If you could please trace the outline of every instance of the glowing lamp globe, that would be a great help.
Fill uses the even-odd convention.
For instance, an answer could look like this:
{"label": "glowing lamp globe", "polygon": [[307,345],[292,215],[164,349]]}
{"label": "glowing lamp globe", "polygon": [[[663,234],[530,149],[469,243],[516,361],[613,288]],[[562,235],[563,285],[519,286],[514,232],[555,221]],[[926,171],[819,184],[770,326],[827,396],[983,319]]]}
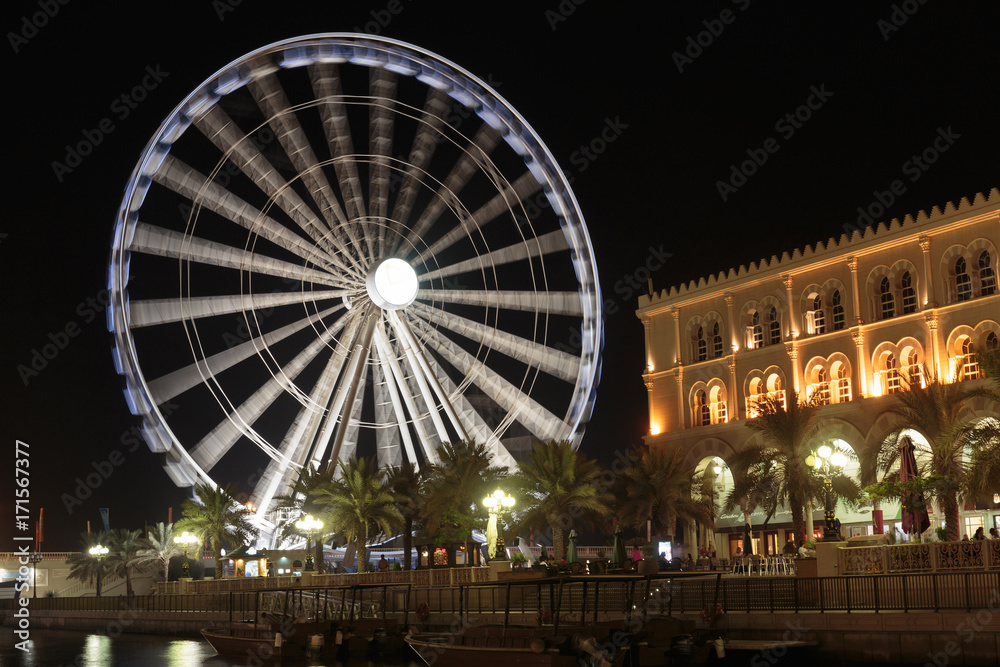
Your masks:
{"label": "glowing lamp globe", "polygon": [[366,283],[366,287],[371,300],[378,306],[384,310],[394,310],[403,308],[412,303],[416,296],[418,288],[418,282],[416,274],[410,264],[399,258],[390,257],[378,262],[369,273]]}

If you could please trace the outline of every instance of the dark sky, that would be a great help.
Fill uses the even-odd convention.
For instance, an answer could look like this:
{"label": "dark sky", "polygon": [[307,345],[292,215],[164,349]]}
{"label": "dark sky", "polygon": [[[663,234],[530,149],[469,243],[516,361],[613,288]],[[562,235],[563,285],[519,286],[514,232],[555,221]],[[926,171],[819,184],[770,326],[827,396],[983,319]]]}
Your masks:
{"label": "dark sky", "polygon": [[[45,507],[46,550],[74,549],[87,520],[99,526],[99,507],[110,507],[112,526],[139,527],[178,511],[185,493],[173,486],[150,452],[128,436],[134,423],[122,395],[99,297],[105,285],[110,236],[125,184],[150,136],[178,102],[221,66],[256,48],[300,34],[362,30],[401,39],[440,54],[490,82],[529,121],[570,176],[591,233],[607,307],[602,382],[582,450],[605,461],[640,440],[646,428],[646,393],[642,384],[643,336],[631,280],[641,278],[653,250],[670,256],[651,276],[658,289],[839,235],[882,197],[886,220],[999,186],[1000,92],[995,6],[916,2],[826,3],[802,8],[754,1],[695,3],[534,2],[527,9],[515,3],[423,3],[414,1],[334,3],[258,3],[219,0],[145,7],[132,3],[94,9],[92,3],[67,3],[47,17],[42,2],[13,2],[4,7],[8,195],[0,229],[0,265],[5,276],[0,344],[2,352],[2,426],[5,449],[13,459],[16,439],[30,444],[30,521]],[[0,533],[0,550],[14,549],[14,474],[0,485],[0,508],[8,518]],[[66,147],[90,136],[101,140],[73,171],[56,174],[52,163],[66,161]],[[161,78],[134,110],[114,103],[152,71]],[[24,382],[17,367],[30,366],[34,351],[55,340],[64,348]],[[107,479],[68,510],[65,501],[95,467],[109,472]],[[613,139],[591,160],[582,150],[603,133]],[[746,179],[731,172],[756,156]],[[926,152],[933,164],[913,160]]]}

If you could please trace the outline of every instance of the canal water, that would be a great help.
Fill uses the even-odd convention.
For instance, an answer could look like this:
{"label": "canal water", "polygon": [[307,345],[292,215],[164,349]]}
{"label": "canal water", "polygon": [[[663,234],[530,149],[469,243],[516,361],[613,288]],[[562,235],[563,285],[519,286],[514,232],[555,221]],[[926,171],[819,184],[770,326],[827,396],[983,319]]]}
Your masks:
{"label": "canal water", "polygon": [[[158,635],[124,634],[112,639],[106,635],[81,631],[59,630],[32,630],[30,648],[26,653],[15,647],[17,641],[11,628],[3,627],[0,631],[0,667],[198,667],[218,667],[253,666],[261,663],[246,660],[222,658],[200,637],[175,637]],[[334,661],[302,661],[290,664],[315,666],[368,667],[420,667],[417,660],[400,659],[382,662],[369,662],[362,658],[345,663]]]}

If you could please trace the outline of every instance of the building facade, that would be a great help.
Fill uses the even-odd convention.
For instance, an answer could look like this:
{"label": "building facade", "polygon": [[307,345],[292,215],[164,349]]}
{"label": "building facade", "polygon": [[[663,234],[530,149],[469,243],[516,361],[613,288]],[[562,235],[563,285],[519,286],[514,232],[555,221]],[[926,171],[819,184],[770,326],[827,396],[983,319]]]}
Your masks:
{"label": "building facade", "polygon": [[[924,369],[946,382],[983,382],[975,351],[997,347],[1000,334],[1000,289],[998,285],[998,248],[1000,244],[1000,192],[995,188],[988,194],[954,203],[828,241],[639,298],[637,313],[645,328],[646,369],[642,377],[648,390],[649,446],[680,445],[688,454],[688,462],[702,471],[720,467],[754,435],[745,425],[761,395],[789,401],[793,395],[821,402],[819,436],[862,455],[876,445],[869,439],[882,426],[879,415],[891,404],[893,393],[907,390],[910,382],[927,382]],[[735,549],[744,519],[739,515],[720,518],[714,544],[722,554]],[[977,525],[1000,526],[998,507],[963,512],[963,530],[971,535]],[[780,549],[791,521],[780,513],[761,537],[763,550]],[[845,517],[858,533],[871,523],[871,511]],[[996,407],[984,401],[971,405],[978,417],[1000,417]],[[712,538],[688,525],[685,544],[707,544]],[[733,479],[727,469],[718,479],[721,490]],[[893,508],[884,508],[888,525]]]}

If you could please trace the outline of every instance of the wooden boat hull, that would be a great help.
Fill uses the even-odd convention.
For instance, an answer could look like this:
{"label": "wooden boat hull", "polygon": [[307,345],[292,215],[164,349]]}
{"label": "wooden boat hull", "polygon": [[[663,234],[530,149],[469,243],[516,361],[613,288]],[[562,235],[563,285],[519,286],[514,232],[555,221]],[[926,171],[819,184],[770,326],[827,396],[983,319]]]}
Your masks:
{"label": "wooden boat hull", "polygon": [[[580,655],[566,649],[567,637],[516,636],[512,637],[491,637],[478,644],[459,643],[465,638],[460,637],[458,642],[453,634],[418,634],[406,636],[405,641],[427,665],[435,665],[441,667],[505,667],[509,665],[520,665],[542,667],[577,667],[580,663]],[[613,660],[602,663],[609,667],[620,667],[624,662],[627,648],[618,652]]]}
{"label": "wooden boat hull", "polygon": [[296,623],[287,626],[275,626],[254,628],[250,626],[242,627],[238,625],[228,629],[222,628],[203,628],[200,633],[219,655],[264,661],[277,661],[290,658],[297,659],[330,655],[336,652],[337,648],[332,641],[332,623],[316,622]]}

